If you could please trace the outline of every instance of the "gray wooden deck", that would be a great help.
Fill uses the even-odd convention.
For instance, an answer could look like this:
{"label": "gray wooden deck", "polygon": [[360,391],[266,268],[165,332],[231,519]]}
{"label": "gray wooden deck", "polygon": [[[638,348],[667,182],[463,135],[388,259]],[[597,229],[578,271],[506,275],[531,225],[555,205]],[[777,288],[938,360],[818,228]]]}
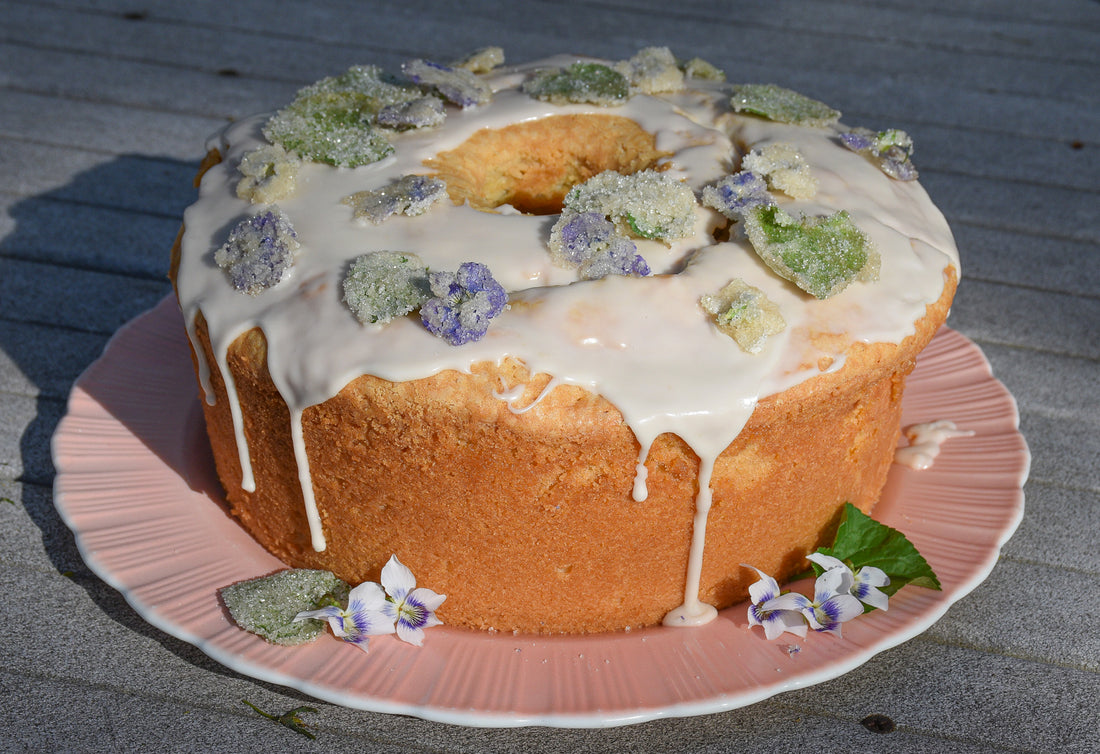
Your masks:
{"label": "gray wooden deck", "polygon": [[[403,3],[108,0],[0,0],[0,561],[0,702],[5,720],[0,751],[544,751],[1100,752],[1100,396],[1100,4],[1083,0],[926,0],[794,0],[733,3],[677,1]],[[365,61],[393,68],[411,56],[453,58],[484,44],[502,44],[514,63],[568,50],[621,59],[652,43],[713,61],[737,80],[769,81],[803,91],[842,110],[849,122],[905,129],[915,137],[922,182],[949,218],[963,255],[963,281],[949,324],[978,343],[1016,398],[1033,459],[1024,521],[988,580],[927,632],[838,679],[727,713],[604,730],[471,729],[345,709],[236,674],[151,626],[85,566],[52,504],[50,442],[72,384],[116,329],[167,294],[166,256],[193,191],[190,183],[207,136],[230,119],[279,106],[301,85]],[[316,742],[262,718],[240,703],[245,699],[274,712],[312,703]],[[859,721],[872,712],[889,716],[898,728],[890,734],[871,733]]]}

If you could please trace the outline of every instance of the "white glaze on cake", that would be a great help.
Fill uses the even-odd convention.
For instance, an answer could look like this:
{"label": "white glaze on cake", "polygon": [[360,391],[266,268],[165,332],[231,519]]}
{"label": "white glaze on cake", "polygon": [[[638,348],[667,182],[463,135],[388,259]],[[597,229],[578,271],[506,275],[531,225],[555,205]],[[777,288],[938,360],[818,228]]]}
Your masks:
{"label": "white glaze on cake", "polygon": [[[261,209],[235,196],[241,156],[261,143],[262,115],[233,124],[210,143],[224,158],[204,175],[198,200],[185,214],[177,290],[193,344],[195,315],[201,311],[229,394],[246,490],[254,485],[241,419],[225,354],[235,338],[255,326],[266,336],[270,376],[290,409],[295,452],[315,549],[325,549],[325,539],[314,503],[301,425],[303,409],[327,400],[358,375],[371,374],[394,382],[423,378],[447,369],[469,372],[472,363],[520,359],[530,370],[602,395],[618,408],[641,446],[634,498],[646,497],[644,463],[650,444],[665,431],[680,435],[702,459],[696,521],[684,605],[667,619],[675,626],[697,622],[714,613],[696,597],[709,495],[707,471],[748,420],[759,398],[782,391],[844,362],[841,353],[822,353],[810,342],[811,333],[840,333],[850,342],[900,342],[943,291],[945,267],[959,262],[947,223],[919,185],[891,180],[866,159],[840,146],[836,129],[801,128],[730,113],[726,85],[688,80],[685,92],[634,96],[623,107],[556,106],[530,98],[516,89],[526,73],[539,66],[567,64],[578,59],[561,57],[490,75],[495,100],[489,105],[461,110],[449,107],[446,123],[438,129],[396,135],[394,156],[353,170],[306,162],[299,173],[297,193],[277,203],[291,219],[301,245],[291,275],[277,286],[255,297],[234,291],[212,257],[237,222]],[[711,231],[726,220],[700,205],[694,237],[671,243],[637,242],[654,275],[580,282],[575,272],[553,266],[546,245],[554,216],[527,216],[504,207],[492,214],[442,201],[420,217],[396,216],[377,226],[355,222],[343,196],[388,185],[405,174],[427,174],[423,160],[458,146],[477,130],[563,113],[613,114],[631,118],[657,138],[656,148],[669,153],[668,172],[697,190],[736,169],[742,151],[774,142],[791,143],[804,155],[820,185],[814,199],[796,201],[777,193],[778,204],[792,214],[823,215],[844,209],[874,242],[882,258],[880,280],[854,283],[829,300],[816,300],[775,275],[736,231],[729,242],[715,243]],[[432,269],[453,270],[464,261],[483,261],[508,291],[510,304],[480,341],[455,348],[428,333],[414,315],[383,325],[361,325],[342,302],[342,277],[353,258],[375,250],[412,251]],[[764,291],[780,308],[788,326],[753,356],[716,328],[697,302],[738,277]],[[200,378],[212,401],[207,365],[200,362]],[[513,405],[517,392],[499,393],[517,412],[530,407]]]}
{"label": "white glaze on cake", "polygon": [[975,432],[967,430],[959,430],[953,422],[944,419],[931,422],[913,425],[906,428],[904,433],[909,442],[908,446],[898,448],[895,454],[895,462],[915,470],[926,470],[932,466],[943,445],[948,439],[973,436]]}

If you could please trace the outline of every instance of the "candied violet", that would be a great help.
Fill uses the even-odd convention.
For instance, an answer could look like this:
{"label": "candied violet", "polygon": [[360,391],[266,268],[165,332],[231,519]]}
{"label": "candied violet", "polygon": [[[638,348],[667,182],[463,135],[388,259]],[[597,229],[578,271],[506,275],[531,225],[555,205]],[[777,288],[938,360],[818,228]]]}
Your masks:
{"label": "candied violet", "polygon": [[487,331],[491,319],[502,312],[507,302],[507,294],[504,289],[492,276],[488,266],[475,262],[461,263],[456,273],[443,271],[429,273],[430,287],[434,297],[425,302],[420,311],[422,322],[429,331],[452,345],[460,345],[481,339]]}
{"label": "candied violet", "polygon": [[638,253],[635,243],[620,233],[615,224],[598,212],[580,212],[565,211],[553,227],[549,244],[553,261],[559,266],[570,269],[578,269],[581,279],[590,280],[604,277],[608,275],[645,276],[651,273],[646,260]]}
{"label": "candied violet", "polygon": [[910,160],[913,150],[913,141],[905,131],[898,129],[891,129],[877,133],[866,128],[855,128],[850,131],[840,134],[839,138],[846,147],[869,158],[887,175],[897,180],[910,181],[918,178],[918,172]]}
{"label": "candied violet", "polygon": [[598,212],[615,222],[623,232],[627,230],[642,238],[665,240],[689,237],[694,229],[696,201],[693,191],[683,182],[655,170],[646,170],[627,175],[607,170],[572,188],[564,200],[565,208],[574,212]]}
{"label": "candied violet", "polygon": [[630,98],[630,86],[626,77],[605,64],[577,62],[564,69],[546,69],[535,72],[522,86],[523,91],[534,98],[560,105],[571,103],[587,103],[603,106],[613,106],[622,104]]}
{"label": "candied violet", "polygon": [[774,200],[768,192],[766,180],[750,171],[742,171],[736,174],[728,175],[712,185],[705,186],[702,191],[702,203],[720,212],[731,220],[735,220],[747,209],[775,204]]}
{"label": "candied violet", "polygon": [[351,265],[343,281],[344,301],[362,324],[384,324],[399,316],[405,315],[421,306],[430,296],[427,267],[416,254],[392,251],[378,251],[359,256]]}
{"label": "candied violet", "polygon": [[430,61],[415,59],[402,64],[402,71],[412,82],[434,88],[447,100],[464,108],[488,103],[492,96],[492,92],[488,83],[466,68],[454,68]]}
{"label": "candied violet", "polygon": [[418,175],[406,175],[394,184],[378,189],[358,192],[344,198],[342,202],[353,208],[353,214],[356,219],[365,219],[377,225],[397,213],[413,216],[423,214],[436,202],[447,196],[446,185],[441,179]]}
{"label": "candied violet", "polygon": [[401,130],[435,127],[441,125],[445,121],[446,115],[443,102],[434,96],[425,96],[415,100],[384,106],[377,115],[377,122],[379,126]]}
{"label": "candied violet", "polygon": [[294,262],[294,253],[300,246],[297,236],[286,215],[274,204],[270,209],[243,220],[231,231],[226,243],[215,252],[215,263],[225,271],[235,289],[255,296],[283,280]]}
{"label": "candied violet", "polygon": [[836,122],[842,114],[817,100],[812,99],[794,91],[770,84],[746,84],[735,86],[731,102],[733,109],[738,112],[744,111],[767,118],[773,121],[818,127],[826,127]]}

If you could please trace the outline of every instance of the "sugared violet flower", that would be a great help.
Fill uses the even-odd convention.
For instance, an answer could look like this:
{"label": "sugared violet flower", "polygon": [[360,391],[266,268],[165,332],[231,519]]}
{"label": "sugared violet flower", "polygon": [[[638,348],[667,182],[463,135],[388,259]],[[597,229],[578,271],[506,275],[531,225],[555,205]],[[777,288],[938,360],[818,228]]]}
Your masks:
{"label": "sugared violet flower", "polygon": [[603,278],[608,275],[647,276],[650,270],[644,258],[639,254],[633,241],[621,234],[615,224],[598,212],[579,212],[565,211],[551,229],[549,245],[553,261],[559,266],[569,269],[577,269],[581,279],[587,280]]}
{"label": "sugared violet flower", "polygon": [[434,297],[425,302],[420,311],[422,322],[429,331],[452,345],[459,345],[478,340],[484,336],[492,319],[502,312],[507,302],[507,294],[504,289],[492,276],[488,266],[475,262],[466,262],[461,264],[455,273],[445,271],[429,273],[430,287]]}
{"label": "sugared violet flower", "polygon": [[488,83],[466,68],[456,68],[420,59],[415,59],[402,64],[402,70],[405,76],[415,83],[433,88],[449,101],[464,108],[487,103],[492,98],[492,91]]}
{"label": "sugared violet flower", "polygon": [[748,171],[742,171],[738,173],[726,176],[714,184],[705,186],[702,191],[702,203],[720,212],[731,220],[737,220],[745,210],[775,204],[774,199],[768,191],[767,183],[762,177]]}
{"label": "sugared violet flower", "polygon": [[445,121],[446,113],[442,101],[434,96],[425,96],[414,100],[388,105],[380,109],[377,116],[377,122],[379,126],[400,130],[435,127],[441,125]]}
{"label": "sugared violet flower", "polygon": [[909,181],[918,179],[918,172],[910,160],[913,150],[913,141],[905,131],[898,129],[891,129],[877,133],[866,128],[855,128],[850,131],[840,134],[840,141],[851,150],[869,158],[887,175],[898,180]]}
{"label": "sugared violet flower", "polygon": [[294,263],[294,253],[300,246],[297,236],[286,215],[273,204],[269,209],[241,221],[231,232],[226,242],[215,253],[215,263],[225,271],[231,283],[237,290],[255,296],[283,280]]}
{"label": "sugared violet flower", "polygon": [[410,216],[420,215],[427,211],[431,205],[447,196],[446,185],[441,179],[419,175],[405,175],[396,183],[374,190],[361,191],[343,198],[342,202],[352,207],[355,219],[364,219],[374,224],[378,224],[395,214],[404,214]]}

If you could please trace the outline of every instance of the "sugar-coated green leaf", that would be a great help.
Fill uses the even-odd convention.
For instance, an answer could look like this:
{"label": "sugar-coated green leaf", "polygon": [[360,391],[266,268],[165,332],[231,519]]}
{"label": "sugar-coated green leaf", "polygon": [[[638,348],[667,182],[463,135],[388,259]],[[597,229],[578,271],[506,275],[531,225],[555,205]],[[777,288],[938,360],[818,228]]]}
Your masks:
{"label": "sugar-coated green leaf", "polygon": [[[890,584],[880,590],[891,596],[908,583],[937,590],[941,589],[940,582],[925,559],[903,533],[875,520],[850,503],[846,503],[839,528],[832,548],[820,548],[819,552],[845,561],[854,572],[865,566],[873,566],[882,569],[890,578]],[[814,564],[815,572],[820,573],[820,566]]]}

